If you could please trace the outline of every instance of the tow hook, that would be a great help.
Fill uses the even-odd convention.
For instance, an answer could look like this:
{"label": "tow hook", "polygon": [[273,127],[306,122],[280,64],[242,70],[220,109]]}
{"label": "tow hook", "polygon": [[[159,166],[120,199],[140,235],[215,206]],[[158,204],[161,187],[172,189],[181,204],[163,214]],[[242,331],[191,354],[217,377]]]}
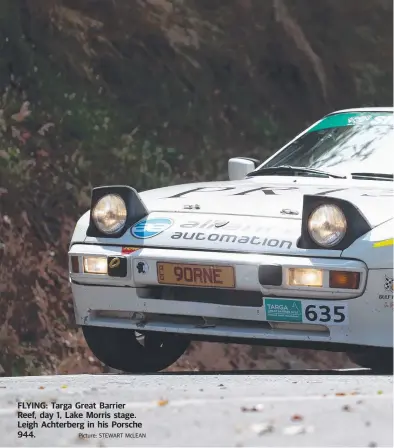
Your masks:
{"label": "tow hook", "polygon": [[209,323],[208,319],[204,317],[201,318],[204,320],[204,323],[196,325],[195,327],[198,328],[212,328],[216,327],[216,324],[212,323]]}

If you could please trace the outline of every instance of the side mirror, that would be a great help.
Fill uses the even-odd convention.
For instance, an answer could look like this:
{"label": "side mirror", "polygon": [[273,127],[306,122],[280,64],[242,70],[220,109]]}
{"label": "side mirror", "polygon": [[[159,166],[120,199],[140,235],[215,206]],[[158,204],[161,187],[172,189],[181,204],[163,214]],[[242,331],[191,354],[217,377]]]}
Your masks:
{"label": "side mirror", "polygon": [[251,172],[257,168],[261,163],[259,160],[251,158],[242,157],[233,158],[229,159],[228,164],[228,172],[230,180],[240,180],[245,178],[247,174]]}

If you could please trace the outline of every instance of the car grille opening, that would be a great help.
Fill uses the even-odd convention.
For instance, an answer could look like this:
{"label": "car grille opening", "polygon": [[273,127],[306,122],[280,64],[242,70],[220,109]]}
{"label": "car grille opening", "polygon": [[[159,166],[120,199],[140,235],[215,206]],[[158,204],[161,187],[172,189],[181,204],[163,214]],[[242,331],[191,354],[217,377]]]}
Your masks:
{"label": "car grille opening", "polygon": [[[261,292],[253,291],[227,290],[223,289],[207,288],[181,287],[159,287],[150,289],[150,298],[183,302],[193,302],[245,307],[263,307],[263,298]],[[149,297],[143,297],[145,301]]]}

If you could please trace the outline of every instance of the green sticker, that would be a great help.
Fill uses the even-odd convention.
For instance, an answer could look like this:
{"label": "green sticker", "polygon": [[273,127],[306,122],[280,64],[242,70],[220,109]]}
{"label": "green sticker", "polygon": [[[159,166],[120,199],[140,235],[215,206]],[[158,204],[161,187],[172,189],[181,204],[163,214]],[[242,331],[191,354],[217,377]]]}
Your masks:
{"label": "green sticker", "polygon": [[292,322],[302,322],[302,308],[301,301],[288,299],[287,300],[281,299],[264,299],[264,302],[266,314],[266,319],[271,321]]}
{"label": "green sticker", "polygon": [[324,129],[339,127],[361,125],[370,125],[374,126],[381,125],[393,125],[393,112],[353,112],[351,113],[342,113],[331,115],[323,119],[317,123],[314,127],[309,130],[309,132],[312,132]]}

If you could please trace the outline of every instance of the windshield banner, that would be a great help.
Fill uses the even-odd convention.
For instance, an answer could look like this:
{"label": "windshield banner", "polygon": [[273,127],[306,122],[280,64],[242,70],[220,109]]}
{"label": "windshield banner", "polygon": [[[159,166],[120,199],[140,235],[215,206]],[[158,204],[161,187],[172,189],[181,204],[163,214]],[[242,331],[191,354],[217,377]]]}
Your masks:
{"label": "windshield banner", "polygon": [[391,112],[354,112],[352,113],[341,113],[329,116],[323,119],[314,126],[309,132],[314,132],[320,130],[337,127],[353,126],[358,125],[367,125],[371,126],[386,125],[394,125],[394,114]]}

